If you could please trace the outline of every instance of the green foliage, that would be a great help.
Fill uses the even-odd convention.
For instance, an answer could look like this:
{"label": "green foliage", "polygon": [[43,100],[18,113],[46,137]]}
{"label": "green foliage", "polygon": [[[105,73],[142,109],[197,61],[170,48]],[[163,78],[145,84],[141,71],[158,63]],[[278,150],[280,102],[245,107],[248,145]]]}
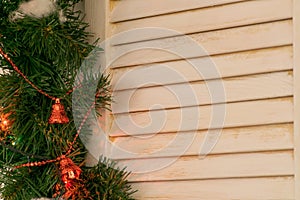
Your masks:
{"label": "green foliage", "polygon": [[[116,167],[116,163],[103,158],[99,162],[96,166],[89,168],[84,168],[83,176],[85,181],[85,185],[87,185],[90,190],[92,194],[92,199],[111,200],[134,200],[131,196],[135,191],[132,190],[126,179],[129,174],[125,169],[119,169]],[[100,182],[102,184],[96,184]]]}
{"label": "green foliage", "polygon": [[[28,16],[14,21],[10,20],[10,14],[17,9],[22,0],[0,0],[0,46],[12,59],[23,73],[39,88],[53,96],[62,98],[62,102],[70,119],[70,124],[49,125],[48,120],[51,113],[52,100],[39,93],[19,75],[13,69],[4,59],[0,56],[0,66],[6,72],[0,75],[0,104],[3,108],[3,113],[11,113],[9,117],[13,122],[9,136],[0,143],[0,178],[1,184],[0,188],[1,198],[8,200],[24,200],[42,197],[52,197],[55,192],[55,186],[62,183],[57,163],[50,164],[39,167],[35,167],[15,169],[14,166],[30,162],[37,162],[47,159],[53,159],[65,153],[73,140],[77,130],[72,114],[72,96],[65,93],[73,88],[74,81],[83,60],[95,47],[86,41],[92,35],[85,30],[88,26],[82,19],[82,15],[79,11],[75,11],[73,7],[79,0],[68,1],[62,0],[57,1],[58,10],[47,16],[40,18],[35,18]],[[115,200],[120,199],[131,199],[132,190],[126,179],[128,173],[123,170],[115,170],[112,162],[102,159],[94,168],[83,167],[82,180],[93,199]],[[109,86],[109,77],[102,74],[86,77],[91,82],[99,81],[93,91],[100,94],[96,100],[96,110],[107,108],[111,101]],[[79,167],[84,165],[86,150],[82,142],[78,139],[74,145],[73,150],[69,156]],[[67,20],[63,23],[60,19],[60,10],[62,10]],[[85,135],[91,132],[87,124],[84,129]],[[84,199],[79,192],[76,199]],[[89,85],[85,83],[82,87],[89,89]],[[89,106],[82,103],[82,107]]]}

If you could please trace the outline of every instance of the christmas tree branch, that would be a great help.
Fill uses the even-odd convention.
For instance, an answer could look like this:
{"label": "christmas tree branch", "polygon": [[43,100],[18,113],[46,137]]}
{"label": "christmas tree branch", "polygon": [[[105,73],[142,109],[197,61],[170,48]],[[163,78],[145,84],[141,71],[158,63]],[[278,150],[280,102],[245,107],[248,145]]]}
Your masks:
{"label": "christmas tree branch", "polygon": [[13,147],[4,143],[3,141],[0,141],[0,145],[3,146],[3,147],[8,149],[16,153],[18,153],[24,156],[38,159],[50,159],[47,157],[41,156],[28,153],[24,152]]}

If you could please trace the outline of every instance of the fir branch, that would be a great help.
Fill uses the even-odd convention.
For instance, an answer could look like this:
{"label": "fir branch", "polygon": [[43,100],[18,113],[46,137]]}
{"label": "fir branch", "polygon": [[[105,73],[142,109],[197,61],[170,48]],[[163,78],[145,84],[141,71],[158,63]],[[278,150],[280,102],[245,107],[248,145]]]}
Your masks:
{"label": "fir branch", "polygon": [[[8,200],[20,200],[44,197],[51,198],[58,191],[54,188],[60,184],[64,188],[59,170],[56,164],[50,164],[36,167],[24,168],[9,171],[5,169],[12,163],[28,163],[28,158],[45,160],[63,155],[72,143],[72,152],[68,155],[76,165],[81,166],[84,162],[87,151],[82,140],[77,140],[73,143],[76,132],[75,118],[84,118],[84,111],[89,110],[89,102],[94,102],[97,111],[102,108],[108,108],[111,102],[110,82],[109,77],[100,73],[92,77],[86,74],[86,81],[71,94],[77,93],[78,98],[73,99],[70,95],[65,95],[72,88],[84,60],[96,46],[87,42],[92,34],[87,31],[88,24],[84,22],[82,12],[74,10],[74,5],[80,0],[56,0],[57,10],[42,18],[35,18],[28,15],[14,21],[10,20],[10,14],[19,9],[19,5],[30,0],[0,0],[0,47],[5,51],[18,67],[37,87],[54,97],[63,97],[63,104],[70,119],[70,123],[61,125],[49,125],[48,120],[51,113],[52,100],[39,93],[20,77],[6,61],[0,55],[0,66],[10,73],[0,74],[0,103],[4,108],[5,112],[11,112],[11,117],[14,121],[11,129],[16,142],[15,146],[4,142],[0,142],[0,171],[5,173],[0,173],[0,181],[5,184],[0,190],[1,198]],[[126,179],[129,173],[122,169],[116,169],[116,165],[107,160],[100,159],[99,164],[92,168],[82,167],[83,172],[81,178],[85,183],[85,188],[89,191],[91,199],[113,200],[118,199],[129,200],[134,192]],[[81,136],[87,136],[93,133],[91,125],[87,122],[81,132]],[[86,199],[85,195],[78,190],[76,200]],[[92,61],[85,72],[93,72],[95,68]],[[66,21],[59,20],[62,12]],[[89,119],[95,119],[95,113],[92,114]],[[63,188],[58,195],[63,196]],[[77,104],[80,110],[74,109]]]}
{"label": "fir branch", "polygon": [[5,142],[1,141],[0,140],[0,145],[12,151],[13,152],[20,154],[27,157],[39,159],[50,159],[47,157],[41,156],[28,153],[24,152],[9,145],[5,144]]}

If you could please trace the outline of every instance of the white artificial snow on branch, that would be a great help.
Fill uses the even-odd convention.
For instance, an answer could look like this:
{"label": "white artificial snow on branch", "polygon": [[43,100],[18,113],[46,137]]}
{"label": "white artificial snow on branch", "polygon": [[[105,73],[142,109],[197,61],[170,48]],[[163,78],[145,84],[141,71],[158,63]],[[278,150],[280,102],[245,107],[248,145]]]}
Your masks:
{"label": "white artificial snow on branch", "polygon": [[[30,1],[21,3],[18,9],[10,14],[10,19],[13,21],[24,18],[26,16],[28,16],[36,18],[41,18],[49,15],[58,10],[56,3],[56,0],[32,0]],[[61,10],[60,13],[60,19],[62,23],[63,21],[64,23],[65,19]]]}

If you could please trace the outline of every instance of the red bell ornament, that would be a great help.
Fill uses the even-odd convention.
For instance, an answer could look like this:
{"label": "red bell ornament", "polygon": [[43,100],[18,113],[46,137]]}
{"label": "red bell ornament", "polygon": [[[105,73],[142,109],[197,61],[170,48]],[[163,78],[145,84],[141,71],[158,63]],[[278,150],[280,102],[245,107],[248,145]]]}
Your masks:
{"label": "red bell ornament", "polygon": [[64,124],[69,122],[69,119],[66,114],[64,107],[60,102],[60,99],[58,98],[56,99],[55,100],[55,104],[52,105],[52,111],[49,120],[48,119],[49,124]]}
{"label": "red bell ornament", "polygon": [[[63,185],[57,184],[56,184],[55,188],[56,192],[53,197],[57,198],[61,193],[62,188],[64,187],[64,192],[62,200],[63,199],[75,199],[78,194],[83,192],[87,195],[85,196],[88,197],[89,193],[84,186],[81,179],[80,180],[80,175],[82,171],[79,166],[76,165],[70,158],[66,157],[64,157],[59,163],[59,167],[61,178]],[[86,198],[87,199],[89,199],[90,198]]]}
{"label": "red bell ornament", "polygon": [[3,112],[0,116],[0,130],[3,131],[8,131],[8,130],[10,127],[12,123],[8,118],[10,114],[11,113],[4,114]]}
{"label": "red bell ornament", "polygon": [[70,158],[66,158],[60,161],[60,168],[62,181],[63,181],[67,190],[72,188],[73,184],[74,184],[74,180],[79,180],[81,172],[81,171],[80,167],[79,167],[73,163],[73,162]]}

